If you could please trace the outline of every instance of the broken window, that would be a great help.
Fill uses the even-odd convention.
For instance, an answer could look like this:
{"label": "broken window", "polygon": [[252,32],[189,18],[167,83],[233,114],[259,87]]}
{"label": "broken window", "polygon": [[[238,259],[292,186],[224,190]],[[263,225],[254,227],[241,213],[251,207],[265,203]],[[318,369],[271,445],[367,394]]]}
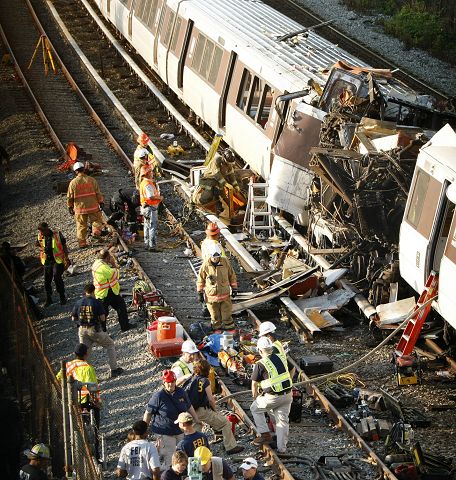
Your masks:
{"label": "broken window", "polygon": [[240,87],[238,94],[237,102],[236,103],[238,107],[244,110],[248,100],[252,78],[251,73],[246,69],[244,69],[241,82]]}
{"label": "broken window", "polygon": [[263,128],[265,128],[270,113],[273,97],[273,92],[270,86],[258,77],[257,76],[253,77],[253,82],[251,73],[246,69],[244,69],[239,91],[238,93],[237,106],[246,112],[248,116],[254,120]]}
{"label": "broken window", "polygon": [[263,91],[262,97],[262,101],[260,106],[260,110],[259,114],[257,118],[257,123],[260,124],[264,129],[265,127],[270,113],[273,97],[272,91],[270,85],[265,85]]}
{"label": "broken window", "polygon": [[413,190],[413,191],[406,218],[408,222],[416,228],[417,228],[420,222],[421,217],[429,184],[430,177],[427,173],[420,169],[419,168],[417,175]]}

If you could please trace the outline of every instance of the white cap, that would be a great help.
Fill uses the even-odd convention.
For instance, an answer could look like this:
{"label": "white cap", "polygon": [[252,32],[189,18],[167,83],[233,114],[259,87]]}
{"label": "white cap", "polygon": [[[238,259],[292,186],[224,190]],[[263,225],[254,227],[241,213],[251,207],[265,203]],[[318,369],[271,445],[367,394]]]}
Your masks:
{"label": "white cap", "polygon": [[268,321],[261,323],[259,329],[259,335],[260,337],[269,333],[273,333],[276,329],[276,327],[272,322]]}
{"label": "white cap", "polygon": [[210,245],[209,254],[212,256],[217,256],[215,255],[221,256],[222,254],[222,250],[220,244],[217,242],[215,242]]}
{"label": "white cap", "polygon": [[148,156],[149,155],[149,151],[147,149],[143,148],[138,151],[138,158],[143,158]]}
{"label": "white cap", "polygon": [[82,168],[84,168],[84,164],[83,163],[78,161],[79,162],[75,162],[73,166],[73,171],[76,171]]}
{"label": "white cap", "polygon": [[190,353],[188,354],[198,353],[199,351],[197,347],[193,341],[191,340],[187,340],[182,343],[181,351],[184,353]]}
{"label": "white cap", "polygon": [[257,348],[260,349],[268,349],[273,348],[273,342],[267,337],[260,337],[257,342]]}
{"label": "white cap", "polygon": [[243,462],[240,467],[241,468],[245,470],[249,470],[252,468],[258,468],[258,463],[256,459],[252,457],[247,457]]}

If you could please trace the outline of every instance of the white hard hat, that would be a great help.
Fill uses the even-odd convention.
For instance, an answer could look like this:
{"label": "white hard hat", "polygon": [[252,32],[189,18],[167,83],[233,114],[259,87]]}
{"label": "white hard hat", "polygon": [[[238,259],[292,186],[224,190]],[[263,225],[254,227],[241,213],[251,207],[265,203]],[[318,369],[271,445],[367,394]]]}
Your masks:
{"label": "white hard hat", "polygon": [[199,351],[197,347],[193,341],[191,340],[187,340],[182,343],[181,351],[184,353],[190,353],[188,354],[198,353]]}
{"label": "white hard hat", "polygon": [[210,245],[210,249],[209,252],[211,256],[221,256],[222,252],[222,250],[220,245],[217,241],[217,243],[212,243],[214,244]]}
{"label": "white hard hat", "polygon": [[257,348],[260,349],[271,349],[273,348],[273,344],[271,340],[267,337],[260,337],[258,340],[257,344]]}
{"label": "white hard hat", "polygon": [[138,158],[143,158],[148,156],[149,155],[149,151],[145,148],[143,148],[138,151]]}
{"label": "white hard hat", "polygon": [[76,171],[82,168],[84,168],[84,164],[83,163],[78,161],[79,162],[75,162],[73,166],[73,171]]}
{"label": "white hard hat", "polygon": [[259,329],[259,335],[260,337],[266,335],[266,334],[275,332],[276,328],[276,327],[272,322],[268,321],[261,323]]}

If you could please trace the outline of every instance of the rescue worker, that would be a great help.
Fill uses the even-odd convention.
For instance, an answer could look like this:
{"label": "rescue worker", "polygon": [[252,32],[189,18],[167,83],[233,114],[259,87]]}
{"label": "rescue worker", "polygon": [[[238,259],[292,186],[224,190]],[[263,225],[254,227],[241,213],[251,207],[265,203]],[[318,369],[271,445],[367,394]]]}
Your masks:
{"label": "rescue worker", "polygon": [[151,423],[151,430],[157,437],[157,446],[159,454],[162,458],[162,463],[163,469],[167,469],[171,464],[172,455],[176,448],[178,442],[184,438],[179,427],[175,422],[178,418],[179,414],[183,412],[189,412],[193,417],[195,421],[199,421],[195,411],[191,404],[187,394],[184,389],[176,386],[176,375],[170,370],[164,370],[162,375],[163,387],[162,389],[155,391],[148,402],[143,418],[148,425]]}
{"label": "rescue worker", "polygon": [[266,321],[261,323],[259,329],[259,337],[266,337],[270,339],[275,349],[275,353],[280,353],[286,356],[286,352],[284,347],[282,343],[274,337],[273,333],[276,331],[276,325],[270,321]]}
{"label": "rescue worker", "polygon": [[210,450],[206,447],[203,446],[196,449],[194,456],[200,460],[202,475],[203,480],[234,480],[235,478],[232,470],[226,461],[222,458],[213,456]]}
{"label": "rescue worker", "polygon": [[36,244],[39,248],[41,262],[44,268],[44,282],[46,294],[46,300],[43,306],[47,307],[53,303],[52,296],[52,280],[54,280],[55,286],[60,298],[60,304],[65,305],[67,301],[65,294],[63,275],[66,262],[68,265],[68,252],[65,238],[59,230],[52,231],[49,227],[47,223],[43,222],[38,225],[38,234]]}
{"label": "rescue worker", "polygon": [[175,373],[176,377],[176,386],[182,386],[192,377],[193,371],[194,362],[198,359],[199,355],[199,351],[195,343],[191,340],[187,340],[182,343],[181,350],[182,354],[180,358],[172,365],[171,370]]}
{"label": "rescue worker", "polygon": [[143,131],[137,138],[137,147],[134,153],[134,163],[133,161],[136,188],[139,189],[140,181],[141,181],[140,174],[140,170],[142,166],[149,165],[151,168],[156,178],[162,177],[162,171],[159,163],[155,157],[154,153],[149,145],[150,139]]}
{"label": "rescue worker", "polygon": [[173,453],[172,458],[172,463],[170,468],[162,473],[161,480],[182,480],[186,477],[185,473],[186,473],[188,463],[188,459],[187,455],[182,451],[178,450]]}
{"label": "rescue worker", "polygon": [[102,249],[99,253],[92,266],[92,271],[93,283],[95,287],[95,297],[102,301],[106,316],[108,315],[110,306],[116,310],[120,327],[123,332],[127,331],[135,325],[129,323],[127,309],[124,299],[120,294],[120,287],[119,280],[120,272],[115,259],[107,249]]}
{"label": "rescue worker", "polygon": [[204,293],[206,296],[206,302],[211,318],[212,328],[215,330],[222,328],[226,330],[234,329],[235,325],[232,316],[232,304],[230,296],[230,288],[232,297],[237,296],[237,281],[235,273],[229,261],[226,257],[221,257],[221,249],[220,245],[213,245],[210,251],[210,257],[205,260],[202,264],[199,271],[197,281],[197,288],[198,298],[201,303],[205,302]]}
{"label": "rescue worker", "polygon": [[201,446],[205,446],[209,448],[209,442],[207,437],[204,433],[197,431],[194,427],[194,422],[193,418],[191,414],[187,412],[183,412],[179,414],[178,419],[174,422],[178,424],[184,435],[184,438],[177,444],[176,449],[185,452],[188,457],[193,457],[195,449]]}
{"label": "rescue worker", "polygon": [[107,332],[105,311],[102,302],[95,298],[95,286],[91,283],[87,283],[84,289],[85,294],[83,298],[77,301],[72,310],[72,320],[78,323],[79,328],[78,333],[80,343],[87,345],[89,358],[93,344],[97,344],[105,348],[108,356],[108,360],[111,371],[111,377],[115,377],[119,375],[123,372],[122,368],[118,366],[115,346],[114,342]]}
{"label": "rescue worker", "polygon": [[97,182],[94,178],[87,175],[84,170],[84,164],[81,162],[76,162],[73,167],[76,177],[70,182],[67,193],[67,202],[69,213],[75,217],[77,238],[80,248],[87,247],[87,226],[89,219],[92,225],[92,235],[95,237],[100,237],[102,229],[104,223],[101,211],[104,205],[104,199]]}
{"label": "rescue worker", "polygon": [[136,223],[137,219],[137,214],[136,210],[140,205],[138,189],[130,188],[132,189],[119,189],[116,194],[113,195],[110,200],[110,207],[112,214],[106,222],[111,225],[116,221],[124,218],[125,205],[126,207],[127,221],[130,223]]}
{"label": "rescue worker", "polygon": [[227,454],[230,455],[236,454],[244,450],[243,446],[238,446],[232,429],[232,425],[226,416],[217,411],[216,404],[208,377],[210,372],[210,364],[205,360],[200,360],[195,363],[193,376],[187,383],[185,387],[191,403],[195,410],[200,422],[195,424],[195,428],[200,431],[202,430],[202,422],[207,424],[216,432],[222,431],[224,446]]}
{"label": "rescue worker", "polygon": [[205,231],[207,237],[202,241],[201,246],[201,258],[204,260],[210,256],[212,249],[214,245],[219,245],[221,249],[221,256],[226,257],[224,250],[220,243],[219,239],[220,235],[220,230],[216,223],[212,222],[208,224],[208,225]]}
{"label": "rescue worker", "polygon": [[24,451],[24,455],[29,459],[29,463],[23,466],[19,472],[19,480],[47,480],[49,476],[45,473],[50,457],[49,447],[42,443],[33,446],[31,449]]}
{"label": "rescue worker", "polygon": [[242,471],[243,478],[246,480],[264,480],[264,477],[258,473],[257,468],[258,470],[258,463],[256,459],[252,457],[247,457],[243,462],[240,467]]}
{"label": "rescue worker", "polygon": [[250,407],[251,412],[258,431],[261,435],[252,442],[258,445],[271,443],[273,439],[265,418],[265,412],[272,412],[276,421],[277,449],[279,453],[285,453],[288,441],[289,425],[289,416],[292,400],[292,381],[293,369],[288,363],[286,356],[280,353],[274,353],[274,347],[272,341],[266,337],[261,337],[256,344],[262,358],[255,365],[251,376],[252,384],[252,395],[254,400]]}
{"label": "rescue worker", "polygon": [[116,474],[118,478],[127,478],[127,480],[151,479],[156,480],[160,480],[160,464],[158,452],[155,445],[147,440],[147,424],[142,419],[134,423],[132,428],[134,435],[132,439],[122,448],[117,465]]}
{"label": "rescue worker", "polygon": [[141,212],[144,218],[144,241],[146,248],[146,250],[155,252],[159,251],[157,248],[158,218],[158,208],[163,198],[155,181],[151,169],[147,166],[142,166],[141,171],[140,196]]}

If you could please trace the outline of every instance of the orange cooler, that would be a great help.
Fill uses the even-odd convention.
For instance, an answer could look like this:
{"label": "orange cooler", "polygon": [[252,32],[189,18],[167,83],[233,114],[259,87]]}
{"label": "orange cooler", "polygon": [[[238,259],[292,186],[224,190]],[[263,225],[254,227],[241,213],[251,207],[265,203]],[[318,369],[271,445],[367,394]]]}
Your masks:
{"label": "orange cooler", "polygon": [[163,316],[158,318],[157,335],[157,340],[159,341],[163,340],[176,339],[176,330],[177,320],[175,317]]}

